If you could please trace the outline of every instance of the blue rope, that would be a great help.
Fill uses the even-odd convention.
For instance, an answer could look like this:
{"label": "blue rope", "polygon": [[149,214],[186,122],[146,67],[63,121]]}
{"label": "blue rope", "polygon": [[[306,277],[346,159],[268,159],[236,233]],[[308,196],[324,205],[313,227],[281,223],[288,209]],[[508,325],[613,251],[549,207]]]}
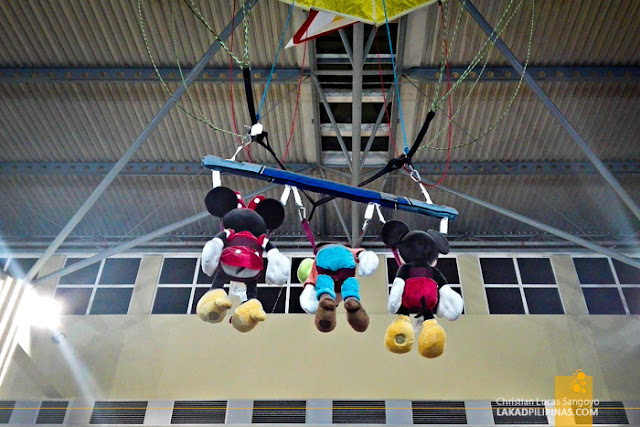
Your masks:
{"label": "blue rope", "polygon": [[274,61],[271,68],[266,85],[256,117],[256,120],[259,121],[262,109],[266,100],[268,89],[271,83],[272,78],[276,65],[280,51],[281,51],[284,39],[290,20],[294,6],[296,0],[293,0],[289,9],[288,16],[286,21],[275,57]]}
{"label": "blue rope", "polygon": [[404,119],[403,118],[403,112],[401,104],[399,89],[398,79],[397,78],[396,67],[390,31],[385,0],[382,0],[385,18],[385,22],[387,31],[388,40],[390,51],[393,69],[394,83],[396,93],[396,97],[398,105],[399,113],[405,148],[405,154],[409,154],[409,147],[407,141]]}

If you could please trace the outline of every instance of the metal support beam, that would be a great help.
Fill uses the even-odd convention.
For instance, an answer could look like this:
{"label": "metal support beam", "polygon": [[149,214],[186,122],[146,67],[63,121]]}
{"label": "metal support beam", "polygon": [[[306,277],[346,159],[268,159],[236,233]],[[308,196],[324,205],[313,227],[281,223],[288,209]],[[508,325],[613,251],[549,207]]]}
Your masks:
{"label": "metal support beam", "polygon": [[[220,41],[216,40],[205,53],[199,62],[191,71],[183,83],[166,102],[150,123],[142,132],[120,159],[113,167],[83,204],[63,228],[47,249],[25,276],[28,280],[33,279],[37,273],[65,239],[72,231],[124,167],[132,156],[169,112],[186,91],[188,85],[192,83],[221,46]],[[218,40],[224,40],[229,36],[236,26],[242,22],[244,16],[258,0],[247,0],[242,7],[242,11],[237,13],[220,35]]]}
{"label": "metal support beam", "polygon": [[[527,73],[534,81],[555,82],[636,82],[640,81],[640,67],[610,67],[588,66],[576,67],[548,66],[546,67],[527,67]],[[469,78],[464,82],[474,83],[477,78],[479,82],[510,82],[519,81],[521,76],[514,72],[513,67],[486,67],[482,73],[482,67],[476,67],[469,72]],[[418,68],[411,68],[403,70],[404,76],[419,79],[425,82],[438,82],[440,78],[440,67],[435,67]],[[452,77],[456,79],[466,72],[466,67],[451,67],[450,72]]]}
{"label": "metal support beam", "polygon": [[[347,240],[350,246],[352,245],[351,233],[350,233],[343,215],[335,199],[334,198],[331,202],[335,210],[340,222],[345,234]],[[326,176],[324,172],[324,166],[318,169],[322,178],[326,180]]]}
{"label": "metal support beam", "polygon": [[[47,83],[70,82],[103,82],[142,83],[156,83],[161,82],[155,69],[147,67],[111,67],[89,68],[81,67],[56,68],[0,68],[0,83]],[[230,72],[228,68],[205,68],[197,74],[194,82],[214,84],[228,84],[232,76],[238,84],[242,84],[243,78],[242,71],[235,70]],[[271,78],[271,84],[280,83],[297,84],[302,69],[296,68],[276,68]],[[159,76],[166,82],[183,83],[179,68],[158,68]],[[271,69],[251,68],[252,83],[262,83],[267,82]]]}
{"label": "metal support beam", "polygon": [[452,194],[508,217],[536,228],[571,242],[597,252],[618,260],[629,265],[640,268],[640,261],[633,259],[594,243],[533,219],[498,206],[441,184],[437,188]]}
{"label": "metal support beam", "polygon": [[[353,27],[353,51],[352,60],[354,76],[353,74],[352,124],[352,175],[351,184],[356,187],[360,182],[361,130],[362,116],[363,62],[364,28],[364,23],[356,23]],[[352,238],[351,242],[357,242],[360,232],[360,204],[357,202],[352,202],[351,206]]]}
{"label": "metal support beam", "polygon": [[365,162],[377,133],[377,132],[384,117],[389,104],[393,99],[395,95],[395,91],[392,91],[388,97],[385,100],[377,118],[366,145],[364,152],[361,157],[360,162],[360,168],[364,167]]}
{"label": "metal support beam", "polygon": [[465,8],[490,38],[520,76],[524,74],[523,78],[525,82],[529,87],[542,102],[565,129],[577,145],[586,155],[603,177],[637,218],[640,219],[640,208],[627,193],[594,152],[590,148],[557,107],[549,98],[528,73],[524,73],[524,68],[515,56],[471,2],[470,0],[459,0]]}
{"label": "metal support beam", "polygon": [[[397,43],[395,51],[395,62],[396,70],[401,70],[403,69],[407,22],[406,16],[401,18],[398,24],[398,34]],[[393,104],[390,115],[390,122],[389,124],[390,130],[395,138],[396,145],[401,145],[402,139],[402,132],[398,122],[399,108],[400,102],[398,101]],[[389,148],[389,158],[394,158],[396,155],[390,143]],[[398,83],[401,85],[402,74],[398,74]],[[394,92],[396,91],[392,82],[392,87]],[[398,96],[402,96],[399,92]]]}
{"label": "metal support beam", "polygon": [[[311,90],[311,106],[313,114],[312,122],[314,130],[314,141],[317,166],[321,173],[323,161],[322,154],[322,139],[320,131],[320,127],[321,123],[319,106],[318,93],[317,91]],[[326,204],[318,208],[319,235],[324,239],[327,235],[327,208]],[[308,53],[310,60],[311,74],[313,74],[317,67],[316,60],[316,40],[312,39],[308,45]]]}
{"label": "metal support beam", "polygon": [[[536,175],[540,176],[549,175],[553,176],[572,175],[591,175],[599,173],[590,161],[522,161],[518,162],[508,161],[483,161],[481,162],[451,162],[448,171],[448,175],[466,175],[470,176],[487,175]],[[111,162],[5,162],[0,164],[0,176],[104,176],[115,164]],[[182,163],[170,162],[129,162],[119,175],[134,176],[192,176],[198,174],[203,168],[200,162],[186,162]],[[627,176],[640,174],[640,161],[605,161],[605,166],[614,174]],[[414,163],[414,167],[423,175],[436,175],[442,173],[442,163],[438,162]],[[315,165],[311,163],[286,163],[287,168],[295,170],[309,168]],[[364,158],[361,169],[375,169],[384,166],[385,162],[364,164]],[[322,159],[321,144],[317,142],[317,155]],[[269,167],[278,167],[278,165],[270,163],[264,163]],[[320,141],[319,129],[316,127],[317,134],[316,139]],[[316,118],[313,123],[318,123]]]}
{"label": "metal support beam", "polygon": [[[311,75],[316,86],[318,94],[333,127],[336,133],[336,136],[340,145],[342,151],[347,161],[347,164],[350,170],[353,170],[352,163],[353,163],[340,132],[340,130],[334,116],[323,90],[317,77],[315,73]],[[320,127],[320,123],[318,123],[318,128]]]}
{"label": "metal support beam", "polygon": [[345,50],[351,64],[353,65],[353,53],[348,39],[344,30],[345,29],[340,29],[339,32],[340,37],[344,46]]}
{"label": "metal support beam", "polygon": [[[366,63],[367,62],[368,56],[372,46],[375,40],[375,38],[377,31],[377,27],[373,26],[370,32],[366,43],[363,50],[363,59]],[[376,60],[377,62],[377,57]]]}
{"label": "metal support beam", "polygon": [[[154,68],[142,67],[138,68],[122,67],[80,68],[73,67],[62,68],[0,68],[0,84],[27,83],[96,82],[147,83],[160,83]],[[640,67],[611,67],[586,65],[577,67],[555,66],[527,67],[527,73],[536,82],[640,82]],[[520,76],[510,66],[504,67],[486,67],[482,73],[482,67],[477,67],[471,70],[465,82],[474,83],[476,78],[480,82],[512,82],[520,80]],[[242,85],[242,71],[234,71],[232,76],[228,69],[214,68],[204,68],[194,82],[214,84],[228,84],[231,77]],[[413,67],[403,69],[401,75],[427,82],[439,82],[440,67]],[[276,68],[271,80],[271,84],[297,84],[302,70],[298,68]],[[159,72],[165,82],[178,83],[182,82],[178,68],[160,68]],[[271,69],[252,68],[252,83],[263,83],[267,81]],[[317,75],[352,75],[352,70],[316,70]],[[466,71],[466,67],[450,67],[452,78],[457,78]],[[349,58],[335,58],[330,63],[343,64],[350,64]],[[377,56],[371,55],[364,62],[378,64]],[[363,75],[379,75],[379,70],[364,70]],[[392,74],[392,70],[383,70],[383,74]],[[318,59],[318,63],[325,63],[330,61]],[[368,43],[373,41],[371,34]],[[311,74],[305,70],[305,75]]]}
{"label": "metal support beam", "polygon": [[[204,219],[211,218],[211,214],[207,211],[205,211],[164,227],[146,235],[139,237],[127,242],[108,249],[93,256],[41,277],[31,282],[35,285],[44,280],[61,277],[72,273],[116,254],[120,253],[147,242],[190,224]],[[256,196],[279,186],[276,184],[270,184],[258,190],[245,195],[248,200]]]}

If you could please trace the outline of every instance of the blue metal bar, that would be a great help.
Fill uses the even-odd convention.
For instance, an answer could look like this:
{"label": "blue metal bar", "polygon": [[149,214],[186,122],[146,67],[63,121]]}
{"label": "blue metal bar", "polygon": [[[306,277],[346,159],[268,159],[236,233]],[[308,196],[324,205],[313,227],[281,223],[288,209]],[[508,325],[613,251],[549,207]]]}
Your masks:
{"label": "blue metal bar", "polygon": [[225,160],[211,155],[203,158],[202,165],[210,169],[283,185],[288,184],[298,188],[363,203],[375,202],[385,207],[441,218],[445,217],[454,220],[459,213],[454,209],[449,207],[436,205],[417,200],[401,197],[364,188],[339,183],[319,178],[259,165]]}
{"label": "blue metal bar", "polygon": [[[534,161],[514,162],[452,162],[447,175],[592,175],[598,173],[591,162]],[[0,162],[0,176],[14,176],[18,175],[41,176],[99,176],[104,175],[113,167],[114,163],[100,162]],[[119,175],[138,176],[186,176],[198,174],[203,168],[202,163],[188,162],[183,163],[169,162],[151,162],[135,163],[129,162]],[[603,163],[611,172],[617,175],[640,175],[640,161],[613,161]],[[414,163],[414,167],[424,176],[442,174],[442,163],[438,162],[430,163]],[[289,169],[304,169],[314,165],[310,163],[286,163]],[[362,169],[379,169],[383,164],[362,165]],[[264,164],[269,167],[277,167],[277,164]]]}
{"label": "blue metal bar", "polygon": [[65,239],[82,219],[117,176],[140,146],[144,143],[152,132],[170,111],[182,95],[186,92],[187,86],[191,84],[204,68],[221,46],[219,41],[227,38],[233,30],[242,20],[244,15],[259,0],[247,0],[243,6],[243,13],[239,12],[225,28],[216,41],[212,44],[186,78],[183,83],[166,102],[146,127],[89,196],[83,204],[62,229],[50,245],[40,257],[26,275],[27,280],[33,279],[37,273]]}

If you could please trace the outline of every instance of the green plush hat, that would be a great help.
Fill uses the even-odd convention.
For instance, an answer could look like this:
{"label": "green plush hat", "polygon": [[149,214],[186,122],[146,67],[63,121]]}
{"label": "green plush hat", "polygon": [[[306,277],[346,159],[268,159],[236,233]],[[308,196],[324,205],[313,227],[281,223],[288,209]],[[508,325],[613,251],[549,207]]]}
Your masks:
{"label": "green plush hat", "polygon": [[307,259],[303,259],[299,266],[297,270],[297,276],[300,283],[304,283],[310,274],[313,266],[314,260],[313,258],[305,258]]}

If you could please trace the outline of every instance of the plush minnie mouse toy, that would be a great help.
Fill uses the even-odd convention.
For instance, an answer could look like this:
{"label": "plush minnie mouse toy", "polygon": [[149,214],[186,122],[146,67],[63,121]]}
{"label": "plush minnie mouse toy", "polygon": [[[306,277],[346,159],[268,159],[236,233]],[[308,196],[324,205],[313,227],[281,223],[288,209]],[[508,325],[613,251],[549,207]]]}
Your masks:
{"label": "plush minnie mouse toy", "polygon": [[424,318],[424,322],[418,340],[418,351],[423,357],[434,358],[439,356],[444,352],[446,337],[443,329],[435,320],[433,314],[454,321],[462,314],[463,304],[462,297],[448,285],[445,278],[435,267],[439,254],[447,254],[449,250],[449,243],[443,235],[434,230],[424,231],[416,230],[410,231],[407,225],[400,221],[393,220],[385,223],[381,230],[381,238],[386,245],[398,249],[403,263],[398,270],[388,300],[388,309],[391,314],[398,314],[397,318],[387,329],[385,336],[385,345],[389,351],[402,354],[410,351],[414,341],[414,328],[408,314],[417,313]]}
{"label": "plush minnie mouse toy", "polygon": [[277,229],[284,220],[285,213],[283,205],[275,199],[266,199],[262,196],[256,197],[246,206],[239,193],[224,187],[216,187],[207,194],[205,201],[208,211],[213,215],[221,218],[224,230],[204,246],[202,256],[202,268],[205,273],[213,277],[212,289],[202,296],[197,305],[197,314],[202,320],[213,323],[221,322],[232,304],[223,288],[223,284],[233,281],[243,282],[247,289],[247,301],[237,307],[231,320],[233,327],[241,332],[247,332],[253,329],[257,323],[266,319],[266,314],[257,296],[257,282],[263,269],[263,254],[265,250],[268,263],[265,277],[267,284],[284,285],[287,281],[291,266],[289,258],[280,253],[266,237],[267,231]]}

